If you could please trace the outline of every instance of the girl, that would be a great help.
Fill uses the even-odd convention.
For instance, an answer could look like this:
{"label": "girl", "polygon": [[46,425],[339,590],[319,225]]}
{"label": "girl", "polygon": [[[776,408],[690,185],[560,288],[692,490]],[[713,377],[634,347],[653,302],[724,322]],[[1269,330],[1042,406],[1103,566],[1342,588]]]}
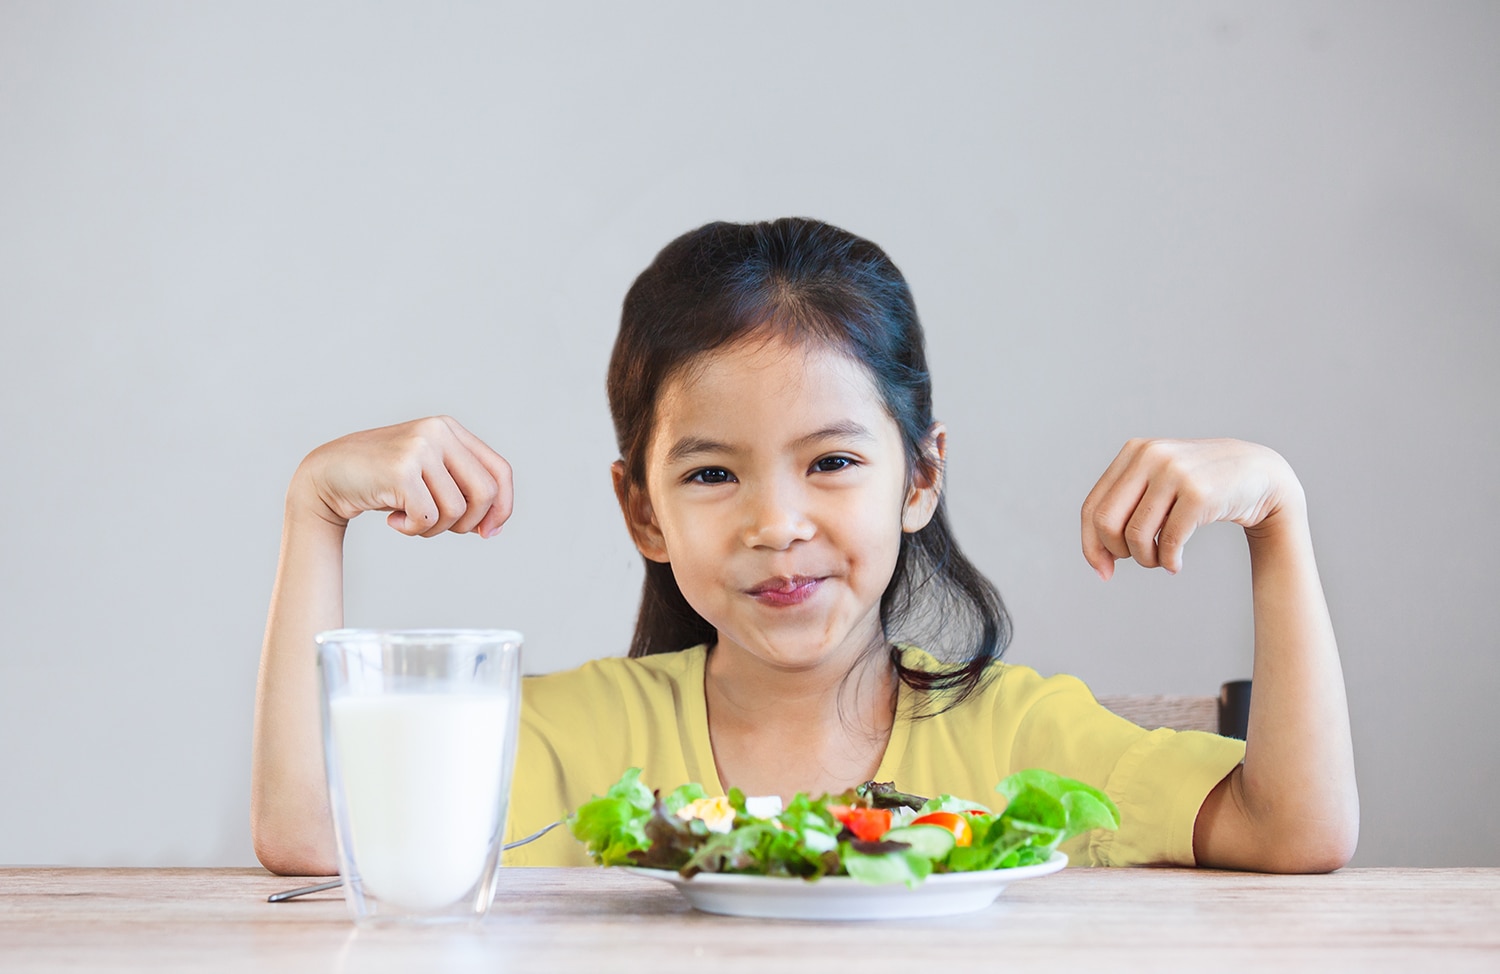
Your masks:
{"label": "girl", "polygon": [[[1357,839],[1358,811],[1349,728],[1336,645],[1315,567],[1302,488],[1286,462],[1267,448],[1231,441],[1130,441],[1087,496],[1082,513],[1083,555],[1106,581],[1120,558],[1177,572],[1183,546],[1197,527],[1219,520],[1241,524],[1250,543],[1255,621],[1254,696],[1246,745],[1209,734],[1143,730],[1101,708],[1078,680],[999,663],[1010,629],[999,595],[962,555],[949,530],[942,499],[947,433],[933,418],[922,334],[905,279],[876,245],[819,222],[791,219],[753,225],[709,224],[670,243],[628,292],[607,383],[622,458],[613,464],[614,490],[647,572],[631,654],[527,681],[508,839],[565,816],[634,765],[660,788],[698,780],[713,794],[735,785],[748,794],[834,793],[873,778],[912,792],[982,798],[1009,772],[1043,766],[1107,790],[1122,810],[1121,830],[1080,837],[1068,851],[1077,863],[1168,863],[1277,871],[1328,871],[1347,863]],[[511,471],[505,460],[450,417],[355,433],[313,450],[293,476],[258,685],[252,820],[258,858],[280,874],[330,874],[337,871],[321,761],[312,634],[342,625],[342,535],[350,518],[377,509],[398,532],[429,537],[448,531],[494,537],[511,512]],[[558,829],[507,859],[535,865],[586,862],[578,843]]]}

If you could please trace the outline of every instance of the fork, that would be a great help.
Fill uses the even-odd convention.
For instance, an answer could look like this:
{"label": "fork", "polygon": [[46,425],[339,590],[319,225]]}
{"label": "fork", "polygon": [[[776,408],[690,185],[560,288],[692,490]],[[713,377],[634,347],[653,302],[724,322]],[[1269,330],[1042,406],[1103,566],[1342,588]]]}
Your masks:
{"label": "fork", "polygon": [[[342,877],[329,881],[276,893],[269,896],[267,901],[271,903],[283,902],[299,897],[340,887],[343,882]],[[552,823],[532,834],[502,846],[502,850],[507,851],[531,843],[564,823],[560,820]]]}

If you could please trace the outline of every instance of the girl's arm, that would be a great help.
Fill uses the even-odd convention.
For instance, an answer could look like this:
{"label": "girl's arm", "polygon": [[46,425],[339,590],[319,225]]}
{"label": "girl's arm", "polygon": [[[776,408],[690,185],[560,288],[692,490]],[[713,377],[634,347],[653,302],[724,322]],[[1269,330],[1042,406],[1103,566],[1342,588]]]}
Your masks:
{"label": "girl's arm", "polygon": [[299,466],[288,490],[280,556],[266,630],[258,680],[252,758],[252,839],[258,859],[272,872],[289,875],[331,875],[338,871],[324,775],[313,635],[342,626],[342,558],[344,531],[350,519],[368,510],[389,511],[388,524],[404,534],[428,537],[448,531],[493,536],[512,512],[511,471],[506,461],[451,418],[439,417],[352,434],[315,449]]}
{"label": "girl's arm", "polygon": [[1199,865],[1278,872],[1327,872],[1347,864],[1357,842],[1359,813],[1349,721],[1337,646],[1314,559],[1303,489],[1287,462],[1268,448],[1233,440],[1178,441],[1135,440],[1128,443],[1087,498],[1082,512],[1083,554],[1106,581],[1117,558],[1132,558],[1146,567],[1182,568],[1182,547],[1199,525],[1228,520],[1245,527],[1251,557],[1255,630],[1253,684],[1245,760],[1207,796],[1195,821],[1194,850]]}

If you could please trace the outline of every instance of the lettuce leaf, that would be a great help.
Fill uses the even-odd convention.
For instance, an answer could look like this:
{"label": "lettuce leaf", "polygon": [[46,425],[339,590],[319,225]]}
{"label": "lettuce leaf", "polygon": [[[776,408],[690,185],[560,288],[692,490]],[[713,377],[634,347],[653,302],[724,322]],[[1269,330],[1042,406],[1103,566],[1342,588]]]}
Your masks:
{"label": "lettuce leaf", "polygon": [[1062,841],[1097,828],[1116,830],[1120,823],[1119,811],[1111,799],[1102,791],[1086,784],[1042,769],[1031,769],[1011,774],[995,788],[1009,800],[1005,814],[1014,816],[1012,810],[1019,799],[1029,811],[1047,805],[1040,796],[1052,799],[1061,810],[1061,818],[1049,812],[1045,823],[1051,828],[1062,828]]}
{"label": "lettuce leaf", "polygon": [[630,768],[602,798],[597,797],[581,806],[566,821],[571,833],[586,846],[595,862],[603,866],[630,864],[632,853],[650,849],[653,843],[646,831],[646,825],[651,819],[656,802],[652,791],[640,782],[641,768]]}
{"label": "lettuce leaf", "polygon": [[1119,827],[1119,810],[1105,793],[1084,783],[1041,769],[1031,769],[1008,776],[995,787],[1008,800],[1004,811],[997,817],[979,816],[971,823],[975,832],[972,846],[956,848],[945,863],[949,871],[970,871],[1017,867],[1045,862],[1063,841],[1097,828],[1113,830]]}
{"label": "lettuce leaf", "polygon": [[[903,843],[843,843],[840,848],[842,862],[848,875],[862,882],[873,885],[903,883],[910,887],[918,884],[934,871],[933,861],[917,853]],[[863,852],[856,845],[869,846],[889,845],[902,847],[882,852]]]}

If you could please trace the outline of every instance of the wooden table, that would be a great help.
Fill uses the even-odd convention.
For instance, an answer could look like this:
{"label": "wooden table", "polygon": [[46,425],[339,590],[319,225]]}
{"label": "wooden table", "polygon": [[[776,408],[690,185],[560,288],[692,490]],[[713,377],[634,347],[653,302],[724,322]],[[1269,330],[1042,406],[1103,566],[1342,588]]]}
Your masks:
{"label": "wooden table", "polygon": [[588,971],[602,974],[818,970],[831,972],[1056,971],[1291,971],[1500,971],[1500,869],[1352,869],[1326,876],[1281,877],[1193,870],[1075,869],[1011,886],[988,911],[942,919],[832,923],[739,919],[696,913],[668,885],[610,870],[506,869],[494,907],[483,923],[427,928],[354,927],[337,892],[269,905],[265,896],[300,883],[253,869],[60,869],[0,868],[0,971],[78,970],[83,971]]}

